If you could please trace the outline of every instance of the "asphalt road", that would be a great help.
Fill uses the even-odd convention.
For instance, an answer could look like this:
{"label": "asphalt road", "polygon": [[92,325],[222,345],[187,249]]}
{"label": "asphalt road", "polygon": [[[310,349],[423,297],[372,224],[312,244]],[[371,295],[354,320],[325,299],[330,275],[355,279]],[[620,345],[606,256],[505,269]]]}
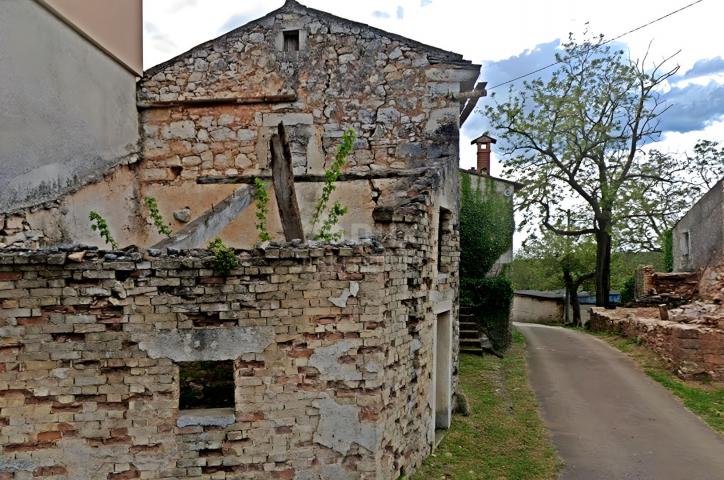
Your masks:
{"label": "asphalt road", "polygon": [[686,409],[670,392],[649,378],[626,356],[595,337],[563,328],[525,324],[516,324],[527,340],[531,382],[540,405],[542,417],[565,464],[559,479],[594,480],[724,480],[724,440],[697,417]]}

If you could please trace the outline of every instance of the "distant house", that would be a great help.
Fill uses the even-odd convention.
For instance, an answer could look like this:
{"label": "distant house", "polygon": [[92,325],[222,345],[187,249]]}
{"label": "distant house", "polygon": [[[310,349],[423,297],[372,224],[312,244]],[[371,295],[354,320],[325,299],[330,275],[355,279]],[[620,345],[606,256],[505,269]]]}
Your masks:
{"label": "distant house", "polygon": [[724,256],[724,177],[697,202],[693,206],[675,226],[673,232],[673,247],[674,271],[692,271],[712,265]]}
{"label": "distant house", "polygon": [[[560,323],[565,321],[565,312],[566,298],[564,289],[547,291],[529,290],[515,290],[511,312],[512,321],[524,323]],[[595,293],[582,291],[577,293],[581,309],[581,316],[584,324],[588,321],[590,308],[595,306],[596,300]],[[613,304],[620,303],[621,299],[620,293],[612,291],[609,295],[609,302]],[[568,305],[569,313],[568,318],[573,318]]]}
{"label": "distant house", "polygon": [[[491,189],[508,200],[509,210],[508,214],[512,217],[514,204],[514,193],[521,189],[523,185],[517,182],[505,179],[494,177],[490,175],[491,167],[491,145],[496,143],[496,139],[484,134],[473,140],[470,145],[476,145],[477,157],[477,167],[467,170],[461,169],[461,175],[468,175],[471,180],[471,186],[475,189],[477,189],[484,193]],[[512,239],[511,237],[511,248],[500,256],[490,270],[489,275],[496,275],[501,272],[504,267],[512,262],[513,258]]]}

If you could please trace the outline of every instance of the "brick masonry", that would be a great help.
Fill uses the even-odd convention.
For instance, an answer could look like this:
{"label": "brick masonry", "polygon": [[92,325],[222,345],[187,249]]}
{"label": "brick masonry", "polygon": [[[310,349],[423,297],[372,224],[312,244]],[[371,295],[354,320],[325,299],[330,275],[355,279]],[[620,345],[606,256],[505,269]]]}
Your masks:
{"label": "brick masonry", "polygon": [[[225,279],[214,272],[210,255],[202,250],[155,256],[137,251],[107,253],[94,250],[68,252],[57,250],[0,252],[0,478],[147,479],[273,478],[292,479],[396,478],[404,471],[411,472],[431,450],[432,392],[433,299],[453,304],[455,273],[441,275],[439,284],[430,289],[424,280],[433,266],[405,241],[381,245],[370,241],[360,244],[287,246],[239,252],[240,266]],[[230,424],[220,426],[184,425],[178,407],[180,361],[233,359],[235,367],[236,405]],[[456,272],[457,258],[452,252],[456,234],[446,233],[446,267]]]}

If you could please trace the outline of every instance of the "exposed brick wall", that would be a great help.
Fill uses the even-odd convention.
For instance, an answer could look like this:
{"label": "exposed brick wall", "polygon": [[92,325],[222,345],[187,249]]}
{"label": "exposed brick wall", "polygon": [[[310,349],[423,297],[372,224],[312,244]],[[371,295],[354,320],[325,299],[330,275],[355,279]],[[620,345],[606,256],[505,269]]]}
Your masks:
{"label": "exposed brick wall", "polygon": [[[54,250],[0,253],[0,442],[3,458],[0,469],[7,478],[201,478],[396,478],[404,469],[410,473],[430,451],[433,297],[455,299],[457,260],[450,246],[458,239],[455,231],[445,233],[451,272],[432,284],[431,242],[412,243],[427,235],[424,227],[420,237],[402,238],[383,247],[378,244],[286,247],[240,252],[241,266],[226,279],[215,274],[207,252],[193,251],[154,257],[147,253],[83,251],[84,259],[76,263],[80,254]],[[226,355],[235,361],[236,407],[234,423],[225,427],[178,426],[179,360],[215,360]],[[350,292],[346,305],[338,308],[330,300]],[[194,327],[202,316],[206,325],[218,322],[219,327]],[[238,345],[224,340],[240,333]]]}
{"label": "exposed brick wall", "polygon": [[658,309],[648,308],[606,310],[594,307],[591,312],[590,328],[594,331],[614,333],[630,338],[637,338],[646,346],[652,349],[662,357],[676,374],[684,378],[708,378],[719,381],[724,380],[724,312],[711,311],[707,314],[698,315],[707,323],[684,322],[688,316],[691,321],[696,314],[687,312],[687,306],[682,309],[671,310],[671,315],[674,321],[663,321],[658,318]]}
{"label": "exposed brick wall", "polygon": [[670,300],[682,302],[692,301],[699,293],[699,272],[656,272],[653,266],[642,266],[637,269],[636,276],[636,300],[644,300],[649,297],[656,297],[655,301],[661,303]]}

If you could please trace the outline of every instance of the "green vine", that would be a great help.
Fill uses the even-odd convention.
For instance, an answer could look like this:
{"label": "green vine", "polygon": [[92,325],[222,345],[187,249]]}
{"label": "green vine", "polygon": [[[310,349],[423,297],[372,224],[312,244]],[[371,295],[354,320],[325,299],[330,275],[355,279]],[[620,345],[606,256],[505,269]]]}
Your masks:
{"label": "green vine", "polygon": [[511,200],[496,190],[496,181],[489,178],[460,172],[461,204],[459,217],[460,227],[460,304],[473,310],[477,320],[490,339],[496,352],[503,352],[511,343],[511,325],[509,319],[513,293],[511,282],[505,273],[495,276],[488,276],[491,269],[500,256],[511,248],[514,228],[513,206]]}
{"label": "green vine", "polygon": [[[337,181],[342,172],[342,168],[347,164],[347,158],[351,152],[357,135],[353,129],[349,129],[342,135],[342,142],[339,146],[334,161],[324,173],[325,178],[321,196],[315,206],[314,213],[312,219],[312,230],[315,231],[320,219],[326,210],[328,205],[331,194],[335,191]],[[327,218],[323,223],[319,233],[314,237],[321,240],[330,241],[341,239],[344,231],[332,232],[333,228],[338,224],[340,217],[346,214],[347,208],[342,206],[339,202],[335,202],[329,212]]]}
{"label": "green vine", "polygon": [[271,240],[271,237],[268,231],[267,224],[268,208],[269,196],[267,190],[268,183],[256,177],[254,183],[255,187],[254,196],[256,208],[256,216],[257,222],[255,226],[258,232],[259,241],[263,242]]}
{"label": "green vine", "polygon": [[149,211],[149,213],[157,230],[159,234],[169,237],[171,236],[172,232],[170,228],[170,224],[166,223],[163,218],[159,210],[157,202],[154,197],[145,197],[144,201]]}
{"label": "green vine", "polygon": [[231,271],[232,270],[238,267],[239,263],[234,251],[232,248],[226,246],[220,238],[217,238],[208,244],[208,248],[214,255],[214,269],[224,276],[228,276]]}
{"label": "green vine", "polygon": [[[461,172],[460,183],[461,187],[460,230],[460,246],[461,250],[460,267],[460,278],[482,278],[486,276],[499,257],[511,248],[514,225],[513,209],[511,200],[496,190],[495,181],[489,178],[476,176]],[[476,180],[476,186],[471,183]]]}
{"label": "green vine", "polygon": [[110,245],[113,250],[118,250],[118,245],[111,233],[107,222],[101,215],[94,211],[91,211],[89,217],[91,224],[91,228],[93,231],[97,231],[100,236],[105,242],[106,244]]}
{"label": "green vine", "polygon": [[336,201],[329,212],[327,218],[322,225],[316,238],[328,241],[340,241],[343,235],[343,231],[332,232],[333,227],[338,224],[339,218],[347,213],[348,209]]}

